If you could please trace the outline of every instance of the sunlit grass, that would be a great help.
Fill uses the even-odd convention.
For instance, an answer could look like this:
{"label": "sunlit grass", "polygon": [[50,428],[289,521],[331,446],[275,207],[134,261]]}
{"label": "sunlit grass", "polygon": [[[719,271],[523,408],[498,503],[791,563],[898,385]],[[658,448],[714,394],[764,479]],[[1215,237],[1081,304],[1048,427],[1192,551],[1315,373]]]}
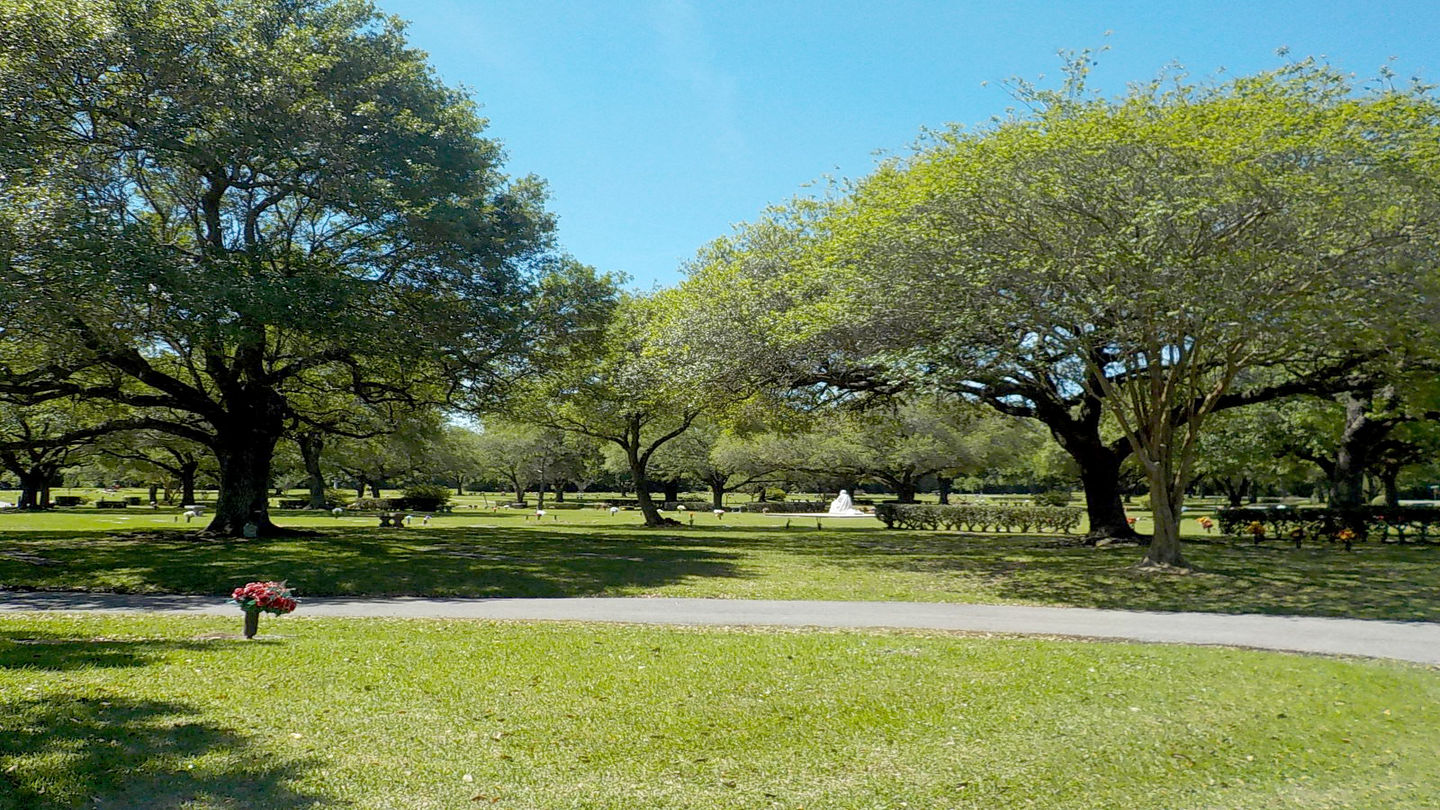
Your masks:
{"label": "sunlit grass", "polygon": [[194,807],[836,808],[1049,807],[1084,808],[1420,808],[1440,792],[1440,677],[1420,667],[1215,649],[949,637],[922,633],[775,632],[440,621],[264,619],[257,642],[238,641],[239,613],[233,619],[4,617],[0,628],[0,807]]}

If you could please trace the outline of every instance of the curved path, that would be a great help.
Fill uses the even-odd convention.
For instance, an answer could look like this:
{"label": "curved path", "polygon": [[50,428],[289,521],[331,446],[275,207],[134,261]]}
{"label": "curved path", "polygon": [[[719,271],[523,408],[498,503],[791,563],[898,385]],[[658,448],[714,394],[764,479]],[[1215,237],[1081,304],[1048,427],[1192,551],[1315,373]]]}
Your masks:
{"label": "curved path", "polygon": [[[316,597],[303,599],[302,610],[305,616],[332,617],[453,618],[508,620],[563,620],[649,624],[853,628],[895,628],[1079,637],[1148,642],[1231,646],[1295,652],[1373,657],[1440,665],[1440,623],[1282,616],[1152,612],[1046,607],[899,602],[835,602],[662,598],[449,599]],[[0,612],[53,611],[150,612],[233,615],[236,608],[221,597],[60,592],[0,592]]]}

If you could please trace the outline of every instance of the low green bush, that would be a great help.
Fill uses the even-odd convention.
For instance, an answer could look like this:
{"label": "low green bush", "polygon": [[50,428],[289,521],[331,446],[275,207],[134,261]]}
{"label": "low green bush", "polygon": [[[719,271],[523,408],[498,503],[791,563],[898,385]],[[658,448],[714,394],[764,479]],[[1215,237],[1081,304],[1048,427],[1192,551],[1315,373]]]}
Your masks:
{"label": "low green bush", "polygon": [[962,530],[972,532],[1020,532],[1041,531],[1069,533],[1080,524],[1082,510],[1077,508],[984,503],[962,503],[946,505],[883,503],[876,506],[876,515],[887,527],[917,530]]}
{"label": "low green bush", "polygon": [[1069,491],[1056,489],[1058,490],[1049,490],[1034,494],[1032,499],[1035,505],[1041,506],[1058,507],[1063,507],[1068,505],[1070,497]]}

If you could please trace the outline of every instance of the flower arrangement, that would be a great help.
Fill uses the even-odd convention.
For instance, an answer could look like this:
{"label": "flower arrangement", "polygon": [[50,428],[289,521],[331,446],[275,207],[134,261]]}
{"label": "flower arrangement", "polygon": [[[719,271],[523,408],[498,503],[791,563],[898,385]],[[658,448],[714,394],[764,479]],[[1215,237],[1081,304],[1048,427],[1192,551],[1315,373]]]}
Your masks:
{"label": "flower arrangement", "polygon": [[1266,534],[1266,530],[1263,524],[1259,521],[1253,521],[1246,527],[1246,531],[1257,539],[1263,538]]}
{"label": "flower arrangement", "polygon": [[1132,527],[1137,523],[1137,518],[1133,517],[1127,517],[1127,524]]}
{"label": "flower arrangement", "polygon": [[1348,528],[1343,528],[1335,535],[1338,540],[1346,542],[1354,540],[1356,534],[1352,529],[1347,527]]}
{"label": "flower arrangement", "polygon": [[233,591],[231,599],[241,608],[245,615],[245,638],[253,638],[258,631],[259,613],[264,612],[280,615],[294,611],[298,603],[284,582],[264,581],[266,582],[251,582]]}
{"label": "flower arrangement", "polygon": [[1214,520],[1207,516],[1204,516],[1197,518],[1197,522],[1206,533],[1210,533],[1215,525]]}

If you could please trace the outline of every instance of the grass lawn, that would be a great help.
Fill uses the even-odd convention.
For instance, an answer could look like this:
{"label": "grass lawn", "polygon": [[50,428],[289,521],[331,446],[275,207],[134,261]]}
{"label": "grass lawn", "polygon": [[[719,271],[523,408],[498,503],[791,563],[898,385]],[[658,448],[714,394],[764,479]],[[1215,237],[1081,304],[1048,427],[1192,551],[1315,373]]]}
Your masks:
{"label": "grass lawn", "polygon": [[435,518],[428,528],[378,529],[374,517],[281,514],[284,523],[316,530],[312,537],[249,541],[193,540],[172,512],[75,510],[41,514],[0,513],[0,587],[223,594],[251,579],[287,579],[303,595],[423,595],[491,597],[634,596],[656,595],[741,598],[940,601],[1289,614],[1440,621],[1440,547],[1365,544],[1348,554],[1330,545],[1299,549],[1191,536],[1185,552],[1200,571],[1187,575],[1144,574],[1132,568],[1142,552],[1134,547],[1093,550],[1052,535],[1020,537],[888,531],[869,520],[829,522],[816,531],[813,520],[757,516],[696,514],[694,526],[645,531],[634,512],[555,511],[538,524],[521,512],[466,510]]}
{"label": "grass lawn", "polygon": [[973,638],[918,633],[788,632],[439,621],[264,619],[256,642],[237,641],[240,615],[230,618],[12,616],[0,618],[0,808],[65,807],[303,808],[998,808],[1422,808],[1440,793],[1440,673],[1413,666],[1204,648]]}

